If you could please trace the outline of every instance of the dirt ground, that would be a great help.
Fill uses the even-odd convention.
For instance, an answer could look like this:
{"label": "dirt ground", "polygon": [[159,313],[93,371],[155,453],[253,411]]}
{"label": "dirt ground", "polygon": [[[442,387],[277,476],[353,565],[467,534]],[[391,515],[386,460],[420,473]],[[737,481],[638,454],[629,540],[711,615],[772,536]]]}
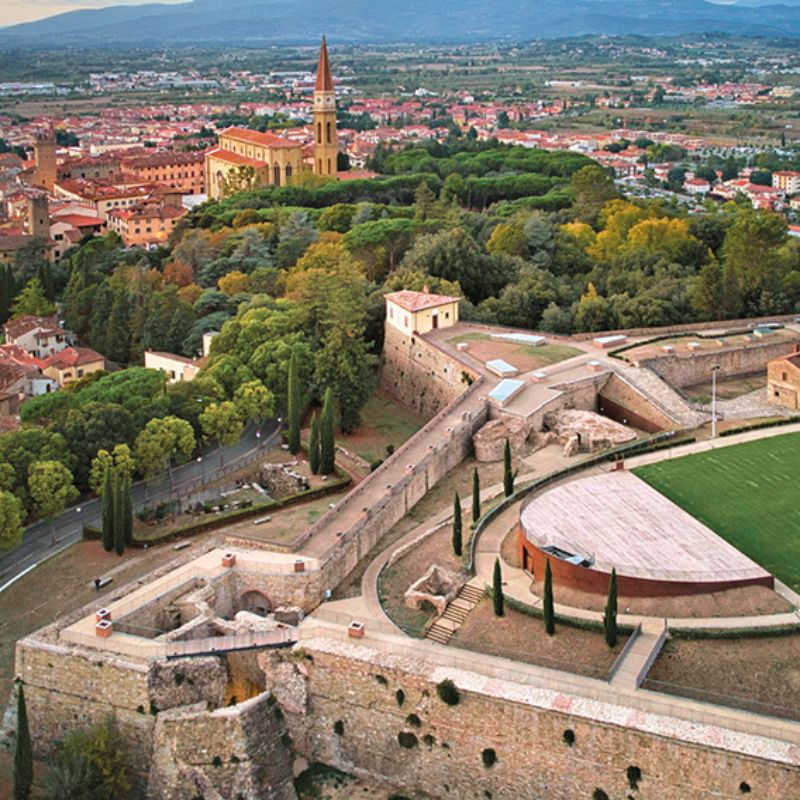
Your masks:
{"label": "dirt ground", "polygon": [[754,712],[800,720],[800,633],[791,635],[742,639],[688,640],[671,638],[667,643],[647,675],[643,688],[675,694],[746,709]]}
{"label": "dirt ground", "polygon": [[360,426],[348,435],[339,434],[336,442],[371,464],[388,456],[387,447],[398,448],[424,425],[424,419],[382,392],[377,392],[367,402],[362,410]]}
{"label": "dirt ground", "polygon": [[391,619],[409,633],[422,636],[426,622],[431,618],[432,613],[408,608],[404,606],[404,594],[412,583],[422,577],[432,564],[457,572],[463,569],[463,559],[454,555],[451,544],[451,526],[447,525],[410,550],[407,554],[386,569],[382,574],[380,587],[382,604]]}
{"label": "dirt ground", "polygon": [[[764,388],[767,384],[766,373],[753,376],[717,380],[717,399],[722,400],[735,399],[751,392]],[[706,404],[712,401],[712,385],[710,381],[703,383],[685,387],[681,390],[691,401]]]}
{"label": "dirt ground", "polygon": [[499,618],[494,615],[491,601],[487,598],[476,607],[450,641],[453,646],[582,675],[604,679],[625,644],[627,637],[621,637],[613,650],[609,649],[601,633],[558,625],[554,637],[547,636],[543,620],[506,608],[504,616]]}
{"label": "dirt ground", "polygon": [[522,373],[552,365],[581,354],[582,350],[567,345],[547,344],[536,346],[526,345],[494,339],[484,334],[467,334],[466,336],[456,337],[449,341],[454,344],[466,342],[469,348],[468,354],[479,361],[484,362],[496,359],[502,359],[516,368]]}
{"label": "dirt ground", "polygon": [[[792,604],[775,592],[765,587],[751,586],[694,596],[678,597],[633,598],[620,595],[618,601],[619,612],[661,617],[685,617],[689,618],[762,615],[790,612],[793,608]],[[605,596],[557,586],[554,590],[556,602],[570,606],[598,611],[604,611],[606,600]],[[520,567],[516,530],[511,530],[501,545],[501,557],[510,567]],[[536,593],[541,593],[541,583],[535,585]]]}

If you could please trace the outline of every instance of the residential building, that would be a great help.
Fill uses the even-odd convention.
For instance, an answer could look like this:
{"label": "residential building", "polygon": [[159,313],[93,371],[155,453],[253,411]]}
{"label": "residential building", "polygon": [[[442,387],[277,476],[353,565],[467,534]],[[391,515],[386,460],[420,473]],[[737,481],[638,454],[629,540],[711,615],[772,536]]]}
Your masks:
{"label": "residential building", "polygon": [[106,369],[106,364],[104,356],[91,349],[83,347],[69,347],[43,360],[42,371],[44,375],[54,380],[60,388],[89,374]]}
{"label": "residential building", "polygon": [[107,222],[109,229],[118,233],[127,247],[138,247],[151,248],[166,244],[177,222],[189,212],[181,206],[166,204],[158,200],[147,200],[126,208],[114,209],[108,213]]}
{"label": "residential building", "polygon": [[772,177],[772,186],[790,195],[796,194],[800,194],[800,171],[781,170],[773,172]]}
{"label": "residential building", "polygon": [[160,152],[152,154],[123,159],[121,163],[122,176],[148,183],[159,183],[177,190],[183,194],[204,194],[206,190],[205,181],[205,152]]}
{"label": "residential building", "polygon": [[55,316],[45,317],[40,317],[25,315],[6,322],[4,326],[4,332],[6,345],[15,345],[29,355],[40,360],[60,352],[69,346],[67,332],[57,324]]}
{"label": "residential building", "polygon": [[192,381],[206,362],[206,359],[192,359],[166,352],[145,351],[145,367],[150,369],[159,370],[167,374],[169,383],[174,383],[182,381]]}

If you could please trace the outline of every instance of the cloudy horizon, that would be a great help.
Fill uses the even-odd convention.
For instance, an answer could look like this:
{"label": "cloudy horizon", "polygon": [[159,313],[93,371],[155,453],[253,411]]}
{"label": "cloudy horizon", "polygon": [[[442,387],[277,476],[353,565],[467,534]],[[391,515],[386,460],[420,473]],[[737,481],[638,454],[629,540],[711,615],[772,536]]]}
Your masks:
{"label": "cloudy horizon", "polygon": [[141,5],[154,2],[172,4],[190,1],[188,0],[4,0],[0,5],[0,26],[6,26],[41,19],[58,14],[84,9],[97,9],[111,6],[132,5]]}

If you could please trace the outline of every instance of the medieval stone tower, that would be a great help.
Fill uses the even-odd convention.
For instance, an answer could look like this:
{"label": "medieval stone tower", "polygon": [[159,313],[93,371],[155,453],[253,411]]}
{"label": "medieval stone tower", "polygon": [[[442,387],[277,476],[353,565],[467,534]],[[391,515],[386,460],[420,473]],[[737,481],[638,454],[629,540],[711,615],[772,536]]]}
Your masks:
{"label": "medieval stone tower", "polygon": [[314,171],[316,175],[335,178],[337,174],[337,156],[338,152],[336,124],[336,98],[325,37],[323,37],[318,65],[314,95],[314,129],[315,133],[314,160]]}
{"label": "medieval stone tower", "polygon": [[49,203],[47,195],[43,194],[37,194],[28,198],[27,205],[27,209],[28,235],[49,241],[50,233]]}
{"label": "medieval stone tower", "polygon": [[34,151],[35,165],[33,179],[34,185],[52,193],[57,176],[56,147],[56,139],[53,130],[49,129],[46,133],[38,135],[34,144]]}

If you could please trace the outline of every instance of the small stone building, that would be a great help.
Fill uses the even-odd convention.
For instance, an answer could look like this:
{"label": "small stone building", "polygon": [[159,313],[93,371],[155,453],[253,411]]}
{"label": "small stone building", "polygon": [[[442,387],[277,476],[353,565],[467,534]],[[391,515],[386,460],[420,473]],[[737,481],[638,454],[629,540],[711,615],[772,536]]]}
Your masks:
{"label": "small stone building", "polygon": [[768,398],[771,403],[795,410],[800,409],[800,345],[796,345],[792,353],[773,360],[768,363]]}
{"label": "small stone building", "polygon": [[423,292],[404,290],[385,295],[387,319],[387,324],[409,336],[413,334],[424,334],[436,329],[452,327],[458,322],[458,308],[460,298],[430,293],[426,286]]}

